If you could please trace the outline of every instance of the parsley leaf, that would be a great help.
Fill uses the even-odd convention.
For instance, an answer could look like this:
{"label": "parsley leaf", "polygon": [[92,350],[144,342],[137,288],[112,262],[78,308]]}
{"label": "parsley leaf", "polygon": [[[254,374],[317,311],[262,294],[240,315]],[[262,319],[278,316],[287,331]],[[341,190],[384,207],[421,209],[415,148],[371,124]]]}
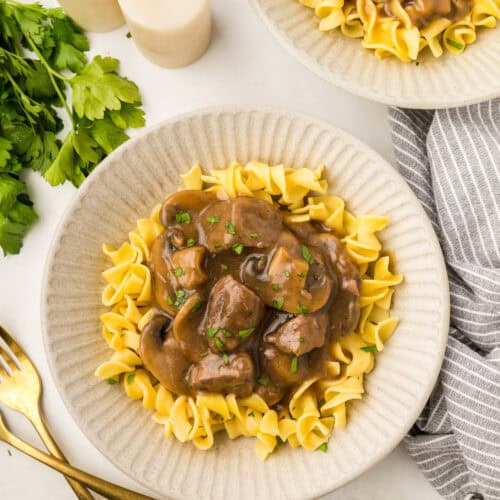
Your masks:
{"label": "parsley leaf", "polygon": [[[47,8],[37,3],[27,4],[14,0],[0,0],[0,246],[4,253],[18,253],[22,245],[22,240],[29,226],[36,218],[26,187],[18,178],[18,173],[27,168],[37,171],[53,186],[69,181],[78,187],[105,156],[129,138],[124,130],[145,125],[139,90],[134,83],[118,74],[119,61],[111,57],[97,56],[88,64],[86,53],[89,49],[89,42],[83,31],[59,8]],[[67,118],[68,130],[58,138],[58,133],[63,130],[63,116]],[[22,192],[15,192],[18,186],[23,185]],[[67,98],[67,90],[71,90],[71,98]]]}
{"label": "parsley leaf", "polygon": [[315,262],[314,258],[311,253],[310,251],[305,245],[301,245],[302,255],[304,259],[308,264],[313,265]]}
{"label": "parsley leaf", "polygon": [[255,330],[255,328],[246,328],[248,329],[240,330],[238,333],[238,337],[245,338],[251,335]]}

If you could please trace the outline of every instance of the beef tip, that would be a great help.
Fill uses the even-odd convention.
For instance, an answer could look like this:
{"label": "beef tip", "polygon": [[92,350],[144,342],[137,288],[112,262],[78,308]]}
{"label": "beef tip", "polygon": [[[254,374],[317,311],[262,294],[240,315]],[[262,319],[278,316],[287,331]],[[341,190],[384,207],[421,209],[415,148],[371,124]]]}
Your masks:
{"label": "beef tip", "polygon": [[229,354],[226,363],[222,355],[210,354],[192,367],[189,376],[189,385],[194,392],[203,391],[226,394],[232,393],[239,397],[244,397],[248,396],[252,393],[255,380],[254,367],[252,359],[250,355],[246,353]]}
{"label": "beef tip", "polygon": [[141,336],[140,349],[141,357],[145,366],[165,388],[177,394],[189,394],[189,388],[186,384],[185,378],[190,366],[190,362],[185,356],[179,344],[173,335],[169,326],[171,320],[167,317],[162,315],[158,315],[153,317],[145,327]]}
{"label": "beef tip", "polygon": [[206,318],[206,331],[209,341],[209,347],[215,354],[224,351],[233,351],[242,343],[251,339],[259,325],[264,313],[264,305],[260,298],[251,290],[237,281],[230,275],[226,275],[215,284],[210,296]]}
{"label": "beef tip", "polygon": [[269,344],[266,344],[263,349],[261,357],[261,366],[263,371],[267,373],[272,381],[281,385],[288,386],[302,382],[310,373],[310,369],[307,355],[298,357],[285,353]]}
{"label": "beef tip", "polygon": [[200,222],[205,233],[206,244],[209,250],[216,253],[226,250],[239,243],[245,247],[254,248],[268,248],[276,242],[280,235],[282,224],[279,214],[272,205],[265,201],[247,197],[239,197],[232,200],[212,203],[200,214]]}
{"label": "beef tip", "polygon": [[172,273],[177,279],[181,289],[193,290],[204,284],[208,281],[208,276],[204,269],[205,261],[207,253],[206,248],[202,246],[195,246],[191,248],[187,248],[174,252],[171,257]]}
{"label": "beef tip", "polygon": [[287,387],[282,385],[277,384],[271,380],[266,375],[262,375],[259,379],[255,387],[254,392],[264,399],[268,406],[273,406],[281,400],[287,391]]}
{"label": "beef tip", "polygon": [[297,316],[282,325],[274,332],[266,336],[266,341],[286,353],[300,356],[324,345],[326,336],[328,324],[328,313],[324,311],[316,313]]}

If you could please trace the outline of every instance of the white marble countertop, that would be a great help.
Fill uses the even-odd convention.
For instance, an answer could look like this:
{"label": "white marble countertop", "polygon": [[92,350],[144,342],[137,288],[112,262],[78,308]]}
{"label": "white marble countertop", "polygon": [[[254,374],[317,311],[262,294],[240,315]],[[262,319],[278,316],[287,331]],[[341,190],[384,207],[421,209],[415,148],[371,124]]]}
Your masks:
{"label": "white marble countertop", "polygon": [[[148,124],[197,108],[223,104],[256,104],[287,108],[318,116],[349,132],[368,144],[394,164],[385,106],[362,100],[334,87],[317,77],[297,62],[280,47],[244,0],[213,0],[214,24],[213,40],[207,54],[194,65],[183,69],[167,70],[153,66],[138,53],[131,39],[126,39],[126,27],[109,34],[91,35],[92,52],[112,55],[122,60],[121,72],[137,82],[142,92]],[[44,409],[49,425],[62,449],[75,465],[103,478],[148,493],[118,470],[94,448],[77,427],[67,412],[51,379],[42,346],[39,313],[41,280],[45,260],[58,220],[76,193],[70,184],[51,189],[37,174],[28,173],[27,180],[40,218],[27,237],[21,255],[0,259],[0,323],[13,333],[35,362],[44,382]],[[439,500],[439,496],[431,487],[403,448],[401,445],[379,464],[346,486],[323,498],[332,500]],[[0,443],[0,499],[5,500],[69,500],[75,497],[61,476]],[[40,442],[28,423],[19,415],[6,411],[6,420],[13,431],[39,447]],[[42,1],[48,5],[55,5],[54,1]]]}

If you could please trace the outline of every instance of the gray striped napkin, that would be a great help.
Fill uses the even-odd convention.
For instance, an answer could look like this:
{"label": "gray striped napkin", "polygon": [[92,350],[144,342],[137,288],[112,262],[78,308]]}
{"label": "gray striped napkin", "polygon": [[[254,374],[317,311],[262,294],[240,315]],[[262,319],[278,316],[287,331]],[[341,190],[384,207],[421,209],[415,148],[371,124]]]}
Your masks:
{"label": "gray striped napkin", "polygon": [[438,236],[446,260],[451,292],[451,320],[448,343],[439,380],[424,410],[406,439],[406,447],[432,484],[447,499],[500,499],[500,98],[492,101],[462,108],[436,111],[391,109],[389,114],[394,147],[400,171],[424,207]]}

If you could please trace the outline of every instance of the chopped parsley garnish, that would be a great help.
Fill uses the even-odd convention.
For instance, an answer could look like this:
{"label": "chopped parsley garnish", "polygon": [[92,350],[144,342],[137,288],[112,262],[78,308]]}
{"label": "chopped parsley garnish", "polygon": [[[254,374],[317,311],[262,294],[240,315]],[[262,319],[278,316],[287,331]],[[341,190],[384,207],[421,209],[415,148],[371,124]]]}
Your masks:
{"label": "chopped parsley garnish", "polygon": [[302,337],[298,339],[300,343],[304,343],[305,342],[305,338]]}
{"label": "chopped parsley garnish", "polygon": [[220,222],[220,217],[218,216],[207,216],[207,221],[212,224],[214,224]]}
{"label": "chopped parsley garnish", "polygon": [[268,379],[265,377],[261,377],[257,379],[257,383],[265,387],[268,385]]}
{"label": "chopped parsley garnish", "polygon": [[189,238],[187,241],[187,247],[190,248],[194,246],[196,242],[195,241],[193,238]]}
{"label": "chopped parsley garnish", "polygon": [[284,273],[286,277],[286,278],[290,278],[291,276],[291,272],[287,270],[284,272]]}
{"label": "chopped parsley garnish", "polygon": [[190,224],[192,220],[191,215],[187,212],[176,213],[176,222],[180,223],[189,224]]}
{"label": "chopped parsley garnish", "polygon": [[241,330],[238,333],[238,337],[245,338],[251,335],[255,330],[255,328],[249,328]]}
{"label": "chopped parsley garnish", "polygon": [[302,272],[297,274],[297,276],[302,278],[306,276],[307,274],[308,273],[304,271]]}
{"label": "chopped parsley garnish", "polygon": [[225,228],[226,226],[227,232],[231,235],[236,235],[236,230],[234,225],[232,221],[229,221],[225,223]]}
{"label": "chopped parsley garnish", "polygon": [[166,300],[168,305],[174,305],[174,301],[169,295]]}
{"label": "chopped parsley garnish", "polygon": [[201,309],[202,305],[202,302],[199,300],[197,300],[193,306],[191,310],[191,312],[197,312]]}
{"label": "chopped parsley garnish", "polygon": [[242,243],[237,243],[233,245],[232,248],[235,253],[239,255],[243,252],[244,246]]}
{"label": "chopped parsley garnish", "polygon": [[205,358],[209,354],[207,350],[206,352],[201,353],[200,356],[201,358]]}
{"label": "chopped parsley garnish", "polygon": [[301,314],[306,314],[310,312],[309,308],[306,306],[300,305],[299,303],[298,308],[298,313]]}
{"label": "chopped parsley garnish", "polygon": [[215,252],[212,252],[210,255],[212,259],[215,259],[217,255]]}
{"label": "chopped parsley garnish", "polygon": [[252,232],[251,234],[250,232],[250,237],[254,239],[258,238],[259,234],[256,232]]}
{"label": "chopped parsley garnish", "polygon": [[290,366],[290,372],[291,374],[295,374],[297,373],[298,365],[298,357],[296,356],[295,355],[292,359]]}
{"label": "chopped parsley garnish", "polygon": [[318,450],[326,453],[328,450],[328,445],[325,441],[325,443],[323,443],[316,449]]}
{"label": "chopped parsley garnish", "polygon": [[452,39],[447,38],[446,41],[447,44],[459,50],[460,50],[464,49],[464,45]]}
{"label": "chopped parsley garnish", "polygon": [[110,385],[114,385],[118,383],[117,379],[109,378],[108,377],[107,382]]}
{"label": "chopped parsley garnish", "polygon": [[228,338],[231,337],[232,337],[232,332],[230,330],[223,328],[219,329],[219,330],[223,335],[223,336]]}
{"label": "chopped parsley garnish", "polygon": [[175,294],[178,299],[182,299],[186,297],[186,292],[183,290],[176,290]]}
{"label": "chopped parsley garnish", "polygon": [[221,264],[221,270],[225,272],[226,270],[227,272],[229,268],[228,267],[226,264]]}
{"label": "chopped parsley garnish", "polygon": [[182,267],[177,267],[173,272],[176,277],[180,277],[185,274],[185,273]]}
{"label": "chopped parsley garnish", "polygon": [[214,340],[217,347],[220,351],[223,351],[225,348],[225,346],[223,342],[217,337],[215,337]]}
{"label": "chopped parsley garnish", "polygon": [[229,357],[227,353],[223,353],[223,357],[224,365],[228,365],[229,363]]}
{"label": "chopped parsley garnish", "polygon": [[214,243],[214,247],[217,249],[221,247],[221,243],[219,241],[215,241]]}
{"label": "chopped parsley garnish", "polygon": [[311,253],[310,251],[305,245],[301,245],[302,255],[304,259],[308,264],[313,265],[315,262],[314,258]]}
{"label": "chopped parsley garnish", "polygon": [[176,290],[175,293],[177,299],[174,303],[170,297],[171,296],[167,297],[167,302],[169,305],[173,305],[177,307],[178,307],[186,302],[187,298],[188,298],[186,292],[183,290]]}
{"label": "chopped parsley garnish", "polygon": [[273,302],[273,307],[279,310],[280,310],[283,308],[284,304],[284,299],[282,298],[278,299],[274,299]]}
{"label": "chopped parsley garnish", "polygon": [[249,412],[248,415],[249,416],[254,417],[254,411],[253,410]]}
{"label": "chopped parsley garnish", "polygon": [[278,434],[276,437],[278,445],[281,445],[285,443],[285,442]]}
{"label": "chopped parsley garnish", "polygon": [[207,332],[210,337],[214,337],[218,332],[219,331],[219,327],[210,327],[212,328],[208,328]]}
{"label": "chopped parsley garnish", "polygon": [[416,61],[415,64],[417,66],[419,66],[420,62],[418,61]]}
{"label": "chopped parsley garnish", "polygon": [[378,352],[377,346],[375,345],[370,345],[366,346],[359,348],[365,352]]}
{"label": "chopped parsley garnish", "polygon": [[280,289],[280,285],[278,283],[274,283],[272,284],[272,288],[274,291],[278,291]]}
{"label": "chopped parsley garnish", "polygon": [[136,374],[134,373],[127,375],[127,382],[128,384],[132,384],[135,378]]}
{"label": "chopped parsley garnish", "polygon": [[128,39],[132,38],[132,35],[130,31],[126,33],[126,38],[128,38]]}

